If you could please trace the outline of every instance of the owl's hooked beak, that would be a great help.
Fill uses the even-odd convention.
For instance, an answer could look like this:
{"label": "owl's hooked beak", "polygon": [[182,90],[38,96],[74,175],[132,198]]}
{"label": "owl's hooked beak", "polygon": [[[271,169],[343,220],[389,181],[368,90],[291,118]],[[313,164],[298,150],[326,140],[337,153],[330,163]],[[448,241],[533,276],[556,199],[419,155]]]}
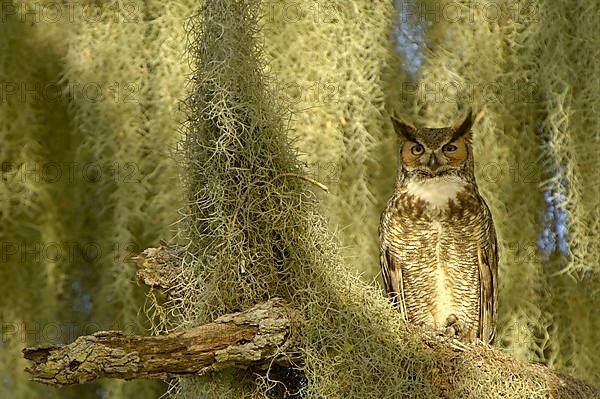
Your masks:
{"label": "owl's hooked beak", "polygon": [[433,152],[430,156],[428,163],[428,166],[432,172],[433,172],[438,169],[438,168],[440,165],[437,158]]}

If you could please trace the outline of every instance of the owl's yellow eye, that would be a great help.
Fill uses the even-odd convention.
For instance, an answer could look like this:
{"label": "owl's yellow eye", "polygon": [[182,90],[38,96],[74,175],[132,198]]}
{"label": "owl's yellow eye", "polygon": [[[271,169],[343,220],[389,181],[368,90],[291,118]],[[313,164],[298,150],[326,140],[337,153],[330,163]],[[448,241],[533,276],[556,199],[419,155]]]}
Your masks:
{"label": "owl's yellow eye", "polygon": [[422,155],[424,152],[424,147],[418,143],[411,148],[411,153],[416,156]]}
{"label": "owl's yellow eye", "polygon": [[443,147],[443,151],[446,152],[453,152],[459,149],[458,148],[456,145],[452,144],[447,144]]}

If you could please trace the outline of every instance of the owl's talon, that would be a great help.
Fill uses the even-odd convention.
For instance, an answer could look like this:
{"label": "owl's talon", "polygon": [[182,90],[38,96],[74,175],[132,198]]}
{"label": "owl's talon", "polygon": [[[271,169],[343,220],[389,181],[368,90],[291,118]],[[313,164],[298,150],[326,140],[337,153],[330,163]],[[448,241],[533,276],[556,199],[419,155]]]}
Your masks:
{"label": "owl's talon", "polygon": [[467,346],[464,342],[458,340],[457,338],[453,337],[447,337],[446,341],[445,342],[452,348],[458,351],[462,352],[466,350]]}
{"label": "owl's talon", "polygon": [[453,327],[454,326],[448,326],[450,327],[446,327],[444,334],[445,335],[449,337],[458,337],[458,330]]}
{"label": "owl's talon", "polygon": [[426,338],[432,341],[436,341],[447,345],[456,351],[462,352],[466,350],[467,346],[466,344],[458,340],[456,336],[446,335],[438,331],[428,330],[430,331],[424,330],[424,334]]}
{"label": "owl's talon", "polygon": [[447,317],[446,322],[445,335],[449,336],[450,337],[460,338],[461,333],[462,329],[459,322],[458,318],[455,314],[451,314]]}
{"label": "owl's talon", "polygon": [[448,327],[453,325],[457,323],[458,321],[458,319],[456,315],[455,314],[451,314],[447,317],[446,322],[446,326]]}

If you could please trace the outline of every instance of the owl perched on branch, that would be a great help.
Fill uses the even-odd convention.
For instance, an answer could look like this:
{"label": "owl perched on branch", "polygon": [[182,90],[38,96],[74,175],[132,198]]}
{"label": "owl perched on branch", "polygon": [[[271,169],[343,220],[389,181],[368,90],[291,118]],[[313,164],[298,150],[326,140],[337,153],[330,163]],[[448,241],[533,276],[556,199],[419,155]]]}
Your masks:
{"label": "owl perched on branch", "polygon": [[452,127],[442,128],[416,128],[396,118],[392,118],[394,128],[401,140],[395,189],[381,217],[380,232],[380,265],[386,290],[394,303],[409,322],[426,327],[466,342],[477,339],[492,344],[495,338],[498,277],[497,272],[498,258],[496,234],[490,210],[479,193],[475,178],[471,128],[474,122],[473,114],[469,111],[466,117]]}

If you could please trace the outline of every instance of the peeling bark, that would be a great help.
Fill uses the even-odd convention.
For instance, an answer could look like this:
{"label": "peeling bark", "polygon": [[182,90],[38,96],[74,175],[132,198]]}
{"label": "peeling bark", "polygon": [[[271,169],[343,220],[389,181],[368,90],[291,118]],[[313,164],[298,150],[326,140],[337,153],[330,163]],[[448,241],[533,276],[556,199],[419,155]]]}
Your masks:
{"label": "peeling bark", "polygon": [[118,331],[101,331],[88,336],[78,337],[73,343],[66,345],[51,345],[23,349],[24,357],[34,362],[27,370],[34,381],[54,385],[69,385],[87,383],[99,378],[116,378],[129,380],[135,378],[164,379],[188,375],[200,375],[209,371],[227,368],[248,368],[276,362],[286,363],[293,359],[291,311],[280,300],[274,299],[243,312],[226,315],[209,324],[191,328],[185,331],[158,336],[128,336]]}

